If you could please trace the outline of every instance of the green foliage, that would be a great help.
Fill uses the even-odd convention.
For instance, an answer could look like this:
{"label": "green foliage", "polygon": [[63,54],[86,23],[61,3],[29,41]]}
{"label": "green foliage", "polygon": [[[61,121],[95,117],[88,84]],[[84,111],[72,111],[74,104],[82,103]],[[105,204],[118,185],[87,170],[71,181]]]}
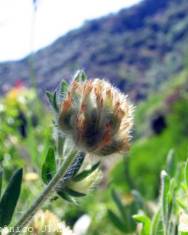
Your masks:
{"label": "green foliage", "polygon": [[113,211],[109,210],[108,209],[108,214],[110,221],[111,219],[111,223],[113,223],[116,228],[123,232],[126,232],[126,228],[123,222],[122,220],[121,222],[121,218],[118,217]]}
{"label": "green foliage", "polygon": [[136,214],[138,215],[133,215],[133,219],[139,223],[142,223],[143,224],[143,228],[140,235],[148,235],[150,232],[151,225],[151,221],[149,217],[147,215],[143,214]]}
{"label": "green foliage", "polygon": [[52,92],[54,93],[48,92],[46,92],[46,94],[48,98],[49,102],[53,108],[55,112],[57,112],[58,114],[59,109],[58,111],[57,97],[57,92]]}
{"label": "green foliage", "polygon": [[84,193],[78,192],[69,188],[66,188],[65,191],[66,193],[73,197],[82,197],[87,195]]}
{"label": "green foliage", "polygon": [[[45,207],[57,214],[68,222],[74,217],[74,221],[69,224],[73,225],[82,213],[89,214],[92,220],[88,235],[101,235],[105,234],[114,235],[128,234],[153,235],[178,235],[186,234],[185,230],[177,232],[181,224],[181,215],[188,215],[187,203],[188,187],[188,163],[183,161],[187,158],[187,133],[188,125],[187,121],[188,111],[187,72],[183,72],[168,83],[160,90],[160,95],[154,94],[146,101],[138,105],[135,115],[135,139],[128,157],[122,158],[113,163],[113,169],[107,174],[97,193],[91,190],[96,185],[100,162],[88,163],[85,153],[79,152],[76,158],[55,190],[57,194]],[[51,121],[50,113],[38,103],[37,108],[29,102],[25,107],[19,107],[24,113],[28,122],[27,131],[27,137],[23,138],[18,131],[19,122],[17,122],[18,105],[7,104],[2,98],[3,105],[9,108],[0,113],[0,158],[3,171],[3,185],[2,184],[2,176],[0,172],[0,191],[11,191],[11,194],[4,193],[1,199],[2,218],[0,222],[4,225],[15,222],[17,215],[12,217],[16,207],[18,212],[28,207],[28,203],[35,199],[44,186],[43,182],[47,185],[56,172],[59,166],[72,151],[71,141],[64,141],[63,135],[58,142],[61,148],[48,148],[56,144],[51,135]],[[24,167],[25,174],[23,178],[22,194],[18,195],[21,184],[21,176],[15,185],[17,192],[9,187],[9,179],[15,167]],[[160,135],[153,132],[151,123],[153,118],[159,111],[164,114],[167,125]],[[58,111],[57,106],[66,93],[69,85],[63,80],[60,89],[56,93],[49,95],[53,107]],[[31,113],[38,114],[46,112],[46,115],[38,115],[38,126],[32,126],[31,119]],[[35,180],[28,181],[26,175],[31,172],[38,176],[42,170],[42,177]],[[85,79],[81,71],[75,78],[82,81]],[[142,224],[142,230],[138,230],[136,223]],[[160,184],[160,171],[165,168],[162,174]],[[11,199],[10,208],[6,204]],[[61,197],[66,200],[54,200]],[[111,191],[111,187],[117,189]],[[19,204],[16,206],[19,196]],[[5,190],[4,185],[8,185]]]}
{"label": "green foliage", "polygon": [[188,159],[185,166],[185,172],[184,170],[186,184],[188,187]]}
{"label": "green foliage", "polygon": [[0,197],[1,195],[2,190],[3,176],[3,172],[4,171],[0,170]]}
{"label": "green foliage", "polygon": [[16,171],[10,180],[10,181],[7,187],[0,200],[0,227],[8,226],[10,223],[14,212],[20,195],[22,180],[22,176],[23,172],[22,169],[20,169]]}
{"label": "green foliage", "polygon": [[131,233],[136,230],[136,225],[134,220],[132,217],[136,212],[137,214],[138,209],[140,209],[140,202],[139,204],[137,200],[138,198],[134,197],[134,194],[131,195],[132,199],[132,203],[131,201],[130,204],[124,205],[121,200],[119,196],[116,191],[112,190],[112,198],[118,210],[118,215],[115,213],[110,209],[108,211],[108,216],[111,222],[113,223],[115,227],[126,234],[127,233]]}
{"label": "green foliage", "polygon": [[168,154],[167,157],[166,170],[171,177],[175,175],[176,169],[176,162],[175,157],[176,157],[173,149],[171,149]]}
{"label": "green foliage", "polygon": [[87,170],[80,170],[81,166],[82,166],[85,155],[82,155],[82,153],[77,155],[77,157],[69,169],[64,177],[63,184],[58,186],[57,191],[58,195],[59,195],[64,199],[70,202],[76,202],[75,199],[78,198],[86,196],[93,188],[93,184],[94,185],[98,183],[99,167],[100,163],[98,162],[94,164]]}
{"label": "green foliage", "polygon": [[91,169],[85,170],[84,170],[75,176],[74,175],[73,181],[78,182],[76,181],[80,181],[87,177],[91,174],[99,167],[100,163],[101,162],[98,162],[94,164],[89,168]]}
{"label": "green foliage", "polygon": [[[168,175],[168,173],[164,171],[161,172],[161,192],[160,199],[157,212],[155,212],[153,216],[150,220],[146,215],[140,214],[133,216],[136,221],[143,224],[143,228],[139,235],[147,234],[156,235],[169,235],[186,234],[186,230],[187,222],[181,219],[182,216],[187,216],[188,211],[187,210],[187,206],[185,206],[185,195],[188,191],[188,188],[186,182],[187,167],[187,163],[179,163],[177,170],[173,176]],[[182,174],[183,171],[186,174]]]}
{"label": "green foliage", "polygon": [[83,70],[79,70],[79,72],[78,70],[74,76],[74,80],[79,82],[83,82],[87,80],[87,76]]}
{"label": "green foliage", "polygon": [[45,161],[43,164],[42,169],[42,179],[45,184],[49,183],[49,182],[55,174],[56,172],[56,166],[55,153],[53,148],[49,148]]}
{"label": "green foliage", "polygon": [[[187,120],[188,112],[187,114],[188,106],[187,79],[187,72],[184,71],[173,79],[170,84],[168,81],[161,90],[160,96],[155,92],[147,101],[142,103],[137,107],[135,117],[135,130],[136,139],[129,153],[129,160],[128,164],[123,161],[121,161],[116,165],[112,171],[112,179],[114,183],[125,190],[129,190],[124,182],[128,182],[126,175],[126,165],[128,165],[129,179],[134,182],[134,187],[138,189],[144,197],[151,199],[156,198],[160,190],[159,187],[159,177],[161,169],[165,164],[168,157],[168,169],[170,177],[176,170],[177,162],[186,159],[185,153],[188,149],[187,144]],[[159,134],[155,133],[152,128],[152,121],[154,117],[162,113],[166,122],[166,128]],[[167,156],[170,148],[175,152],[176,157],[170,160],[172,152]]]}

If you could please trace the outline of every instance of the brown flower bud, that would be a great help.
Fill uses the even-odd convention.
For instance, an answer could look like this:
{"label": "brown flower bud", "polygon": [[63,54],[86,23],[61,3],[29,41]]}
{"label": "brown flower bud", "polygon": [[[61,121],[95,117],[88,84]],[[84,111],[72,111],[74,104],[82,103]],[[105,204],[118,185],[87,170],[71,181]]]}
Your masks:
{"label": "brown flower bud", "polygon": [[71,84],[64,99],[60,105],[60,110],[58,122],[61,131],[69,136],[73,141],[79,150],[101,156],[110,155],[119,152],[126,152],[129,148],[130,132],[133,125],[133,106],[128,102],[127,97],[111,85],[106,81],[98,79],[93,79],[95,80],[79,81],[74,80]]}

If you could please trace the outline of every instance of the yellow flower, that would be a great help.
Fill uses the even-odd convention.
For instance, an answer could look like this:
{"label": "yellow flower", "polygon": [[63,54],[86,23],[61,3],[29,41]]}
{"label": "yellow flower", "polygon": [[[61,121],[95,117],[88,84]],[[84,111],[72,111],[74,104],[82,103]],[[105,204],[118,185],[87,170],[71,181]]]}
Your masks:
{"label": "yellow flower", "polygon": [[94,80],[82,81],[78,81],[74,80],[70,85],[64,99],[60,105],[60,111],[58,123],[61,131],[69,136],[73,141],[76,147],[80,150],[100,156],[110,155],[119,152],[126,152],[129,148],[130,132],[133,125],[133,107],[129,102],[126,96],[105,80],[95,79]]}

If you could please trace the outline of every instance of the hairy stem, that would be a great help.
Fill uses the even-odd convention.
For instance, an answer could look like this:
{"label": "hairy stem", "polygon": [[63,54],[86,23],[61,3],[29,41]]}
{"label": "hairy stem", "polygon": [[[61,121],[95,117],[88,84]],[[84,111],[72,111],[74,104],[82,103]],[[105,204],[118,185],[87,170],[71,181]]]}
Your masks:
{"label": "hairy stem", "polygon": [[58,170],[56,174],[49,183],[44,190],[36,200],[33,204],[23,215],[9,234],[10,235],[12,235],[19,234],[21,231],[28,223],[32,218],[37,211],[39,209],[40,209],[43,204],[48,200],[51,195],[55,190],[56,187],[59,182],[59,181],[66,173],[69,167],[76,157],[76,156],[75,152],[71,154],[66,158],[65,159],[62,164]]}

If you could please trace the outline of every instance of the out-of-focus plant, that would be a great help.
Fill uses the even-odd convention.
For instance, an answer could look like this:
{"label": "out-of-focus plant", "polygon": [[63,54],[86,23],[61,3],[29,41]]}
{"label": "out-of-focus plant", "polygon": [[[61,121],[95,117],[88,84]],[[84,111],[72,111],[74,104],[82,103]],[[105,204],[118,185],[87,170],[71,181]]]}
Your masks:
{"label": "out-of-focus plant", "polygon": [[[166,155],[169,149],[173,148],[178,156],[177,161],[181,161],[186,159],[186,153],[188,149],[187,140],[187,120],[188,110],[187,73],[184,72],[174,77],[171,81],[164,85],[164,87],[159,94],[158,92],[154,93],[145,101],[138,105],[135,114],[135,124],[134,143],[129,153],[129,172],[135,187],[143,196],[145,198],[149,200],[153,200],[157,198],[160,190],[159,177],[161,169],[165,163]],[[127,178],[121,176],[125,176],[125,165],[123,161],[119,161],[119,164],[115,165],[111,175],[116,186],[121,190],[122,188],[127,191]],[[155,134],[152,130],[151,125],[154,116],[159,117],[158,113],[162,115],[167,125],[159,135]],[[139,135],[135,134],[139,132]],[[138,136],[137,140],[135,136]]]}
{"label": "out-of-focus plant", "polygon": [[[18,83],[18,84],[6,93],[4,97],[0,99],[0,142],[1,146],[0,153],[0,159],[3,160],[3,166],[9,168],[10,172],[15,166],[21,167],[24,163],[32,168],[37,169],[41,162],[41,159],[37,156],[44,150],[47,143],[51,141],[49,134],[51,127],[45,127],[48,122],[48,118],[46,115],[42,120],[39,114],[45,111],[40,102],[37,98],[35,90],[25,87],[22,83]],[[11,165],[10,163],[9,159],[11,159]]]}
{"label": "out-of-focus plant", "polygon": [[[9,182],[9,183],[0,199],[0,227],[2,228],[9,225],[10,223],[14,212],[20,195],[22,179],[22,169],[18,169],[13,175]],[[0,173],[0,195],[1,195],[3,176],[2,170]]]}
{"label": "out-of-focus plant", "polygon": [[30,234],[43,235],[41,234],[50,235],[52,234],[57,235],[74,235],[70,228],[67,227],[64,222],[61,221],[56,215],[51,212],[47,210],[45,211],[39,210],[35,215],[32,220],[28,227],[26,227],[25,235],[26,234]]}
{"label": "out-of-focus plant", "polygon": [[[56,215],[48,210],[42,211],[44,210],[39,210],[34,216],[29,225],[24,228],[23,233],[27,235],[34,235],[32,234],[39,235],[43,235],[41,234],[49,235],[53,234],[54,235],[75,235],[71,229],[65,225],[65,223],[60,220]],[[2,235],[6,235],[9,233],[9,229],[6,227],[2,229]]]}
{"label": "out-of-focus plant", "polygon": [[[88,194],[100,180],[102,174],[99,168],[100,162],[104,156],[116,155],[127,152],[129,148],[130,133],[133,123],[132,119],[133,107],[129,102],[126,96],[107,82],[99,79],[87,80],[86,74],[82,71],[78,71],[70,85],[63,81],[58,89],[53,93],[47,92],[47,95],[54,112],[54,134],[55,144],[50,146],[41,169],[43,182],[46,186],[39,196],[27,210],[23,214],[9,234],[19,234],[23,229],[31,220],[36,213],[49,198],[53,202],[58,196],[70,202],[77,203],[79,198]],[[2,213],[6,213],[8,206],[5,202],[7,208],[3,206]],[[11,197],[10,193],[7,193],[9,198]],[[13,190],[13,186],[9,187]]]}
{"label": "out-of-focus plant", "polygon": [[127,195],[125,200],[126,204],[124,204],[117,192],[113,190],[112,193],[112,197],[115,204],[117,208],[118,212],[118,214],[109,209],[108,212],[108,216],[111,222],[119,231],[123,232],[123,234],[132,234],[136,229],[136,224],[132,216],[133,215],[138,212],[139,209],[143,209],[144,205],[144,201],[140,194],[136,191],[133,191]]}
{"label": "out-of-focus plant", "polygon": [[141,235],[183,235],[188,234],[188,219],[187,221],[188,215],[187,205],[188,185],[188,163],[180,163],[174,168],[174,157],[172,151],[170,151],[167,161],[167,169],[161,172],[161,193],[158,207],[151,220],[146,213],[142,212],[133,216],[136,221],[142,224],[142,227],[139,233]]}

